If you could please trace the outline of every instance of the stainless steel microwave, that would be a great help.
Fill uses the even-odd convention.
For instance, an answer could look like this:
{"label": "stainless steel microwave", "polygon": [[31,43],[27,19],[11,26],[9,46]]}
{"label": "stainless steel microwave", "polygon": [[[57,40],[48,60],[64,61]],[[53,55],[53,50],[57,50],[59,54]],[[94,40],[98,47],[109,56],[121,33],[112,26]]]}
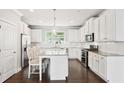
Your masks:
{"label": "stainless steel microwave", "polygon": [[86,34],[85,38],[86,42],[93,42],[94,40],[94,33],[90,33],[92,34]]}

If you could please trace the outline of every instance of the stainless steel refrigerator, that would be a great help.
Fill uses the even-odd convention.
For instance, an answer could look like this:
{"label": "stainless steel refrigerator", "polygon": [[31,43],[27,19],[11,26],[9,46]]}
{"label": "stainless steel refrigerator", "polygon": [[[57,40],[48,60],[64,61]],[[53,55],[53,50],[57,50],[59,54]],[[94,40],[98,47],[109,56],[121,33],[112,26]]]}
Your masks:
{"label": "stainless steel refrigerator", "polygon": [[31,37],[30,36],[25,34],[21,34],[21,67],[23,68],[27,66],[28,64],[28,60],[27,51],[26,51],[28,46],[30,46],[31,42]]}

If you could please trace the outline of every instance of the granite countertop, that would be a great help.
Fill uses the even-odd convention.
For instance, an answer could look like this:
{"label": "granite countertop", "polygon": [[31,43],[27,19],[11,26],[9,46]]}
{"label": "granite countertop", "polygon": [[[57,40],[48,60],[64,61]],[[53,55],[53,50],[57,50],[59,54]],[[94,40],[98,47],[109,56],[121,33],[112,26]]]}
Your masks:
{"label": "granite countertop", "polygon": [[64,49],[47,49],[43,51],[39,54],[42,56],[67,56],[68,54],[66,50]]}
{"label": "granite countertop", "polygon": [[96,50],[87,50],[90,51],[94,53],[96,53],[100,55],[107,56],[124,56],[124,54],[118,54],[105,52],[100,51]]}

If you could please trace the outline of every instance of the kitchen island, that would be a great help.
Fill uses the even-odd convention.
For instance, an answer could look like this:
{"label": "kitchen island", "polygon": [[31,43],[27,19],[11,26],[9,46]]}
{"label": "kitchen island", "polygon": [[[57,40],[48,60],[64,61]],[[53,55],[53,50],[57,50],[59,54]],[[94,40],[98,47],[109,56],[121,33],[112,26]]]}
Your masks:
{"label": "kitchen island", "polygon": [[68,78],[68,55],[65,49],[46,49],[44,53],[38,58],[40,58],[40,62],[43,62],[41,61],[43,58],[47,58],[50,59],[49,67],[48,70],[49,70],[48,73],[51,81],[52,80],[65,80],[66,78],[67,76]]}

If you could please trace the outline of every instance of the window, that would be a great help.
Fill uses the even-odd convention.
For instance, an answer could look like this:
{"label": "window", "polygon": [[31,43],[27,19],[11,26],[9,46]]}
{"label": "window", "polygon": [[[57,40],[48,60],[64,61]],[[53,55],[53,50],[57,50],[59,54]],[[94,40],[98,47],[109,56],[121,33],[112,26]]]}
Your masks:
{"label": "window", "polygon": [[46,32],[45,37],[46,39],[44,40],[48,43],[55,43],[64,44],[64,32],[56,32],[56,34],[55,34],[52,32]]}

